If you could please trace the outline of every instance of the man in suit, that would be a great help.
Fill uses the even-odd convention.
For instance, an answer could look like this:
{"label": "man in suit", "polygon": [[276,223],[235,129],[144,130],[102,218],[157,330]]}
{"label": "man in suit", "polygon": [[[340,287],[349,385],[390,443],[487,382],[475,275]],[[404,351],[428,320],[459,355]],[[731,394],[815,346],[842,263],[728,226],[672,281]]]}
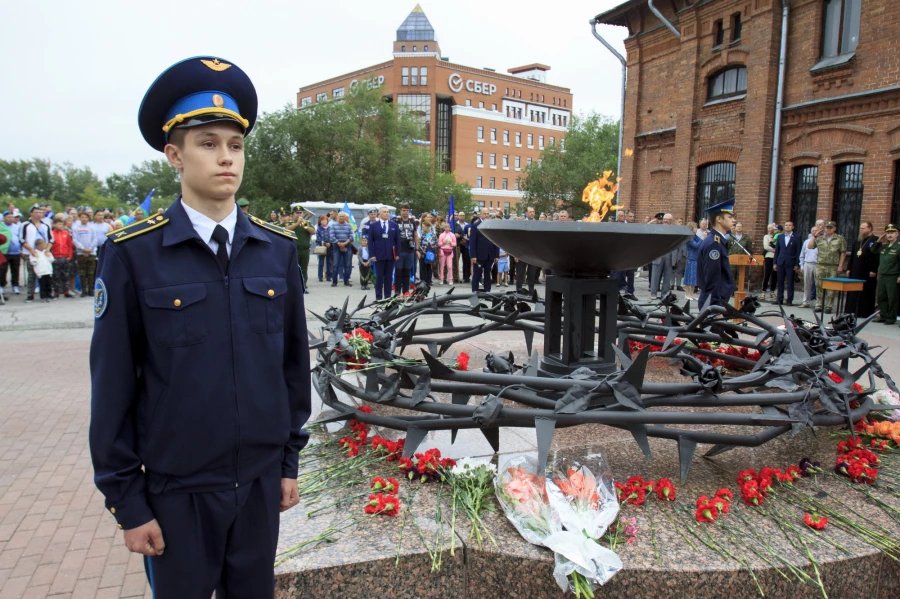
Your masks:
{"label": "man in suit", "polygon": [[[524,294],[524,289],[527,281],[528,291],[529,294],[533,294],[535,286],[535,278],[536,270],[534,266],[517,259],[516,264],[515,277],[516,291]],[[526,212],[525,221],[535,221],[535,211],[534,207],[528,206]]]}
{"label": "man in suit", "polygon": [[479,225],[490,217],[488,208],[482,207],[479,220],[471,225],[469,233],[469,249],[473,270],[471,282],[473,292],[477,292],[479,287],[479,279],[483,278],[483,288],[486,293],[491,291],[491,270],[493,266],[499,259],[499,249],[479,231]]}
{"label": "man in suit", "polygon": [[381,207],[378,220],[369,223],[368,232],[370,261],[374,263],[376,278],[376,300],[392,297],[391,288],[394,269],[394,263],[399,251],[399,229],[397,224],[391,220],[388,207]]}
{"label": "man in suit", "polygon": [[799,270],[799,259],[802,241],[799,235],[793,235],[794,225],[790,220],[784,223],[784,232],[776,239],[774,262],[773,268],[777,275],[777,304],[782,304],[784,297],[784,288],[787,283],[787,306],[793,305],[794,289],[794,272]]}

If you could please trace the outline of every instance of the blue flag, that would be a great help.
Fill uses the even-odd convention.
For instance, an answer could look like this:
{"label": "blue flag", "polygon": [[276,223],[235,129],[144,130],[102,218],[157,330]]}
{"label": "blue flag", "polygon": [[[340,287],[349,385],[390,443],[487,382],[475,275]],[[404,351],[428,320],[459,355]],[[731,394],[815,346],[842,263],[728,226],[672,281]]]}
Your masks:
{"label": "blue flag", "polygon": [[453,223],[455,220],[455,211],[454,196],[451,194],[450,198],[448,214],[447,222],[451,223],[451,228]]}
{"label": "blue flag", "polygon": [[155,191],[154,187],[149,193],[139,207],[144,212],[145,218],[150,216],[151,204],[151,200],[153,195]]}
{"label": "blue flag", "polygon": [[346,199],[341,211],[345,212],[348,215],[349,221],[352,227],[353,232],[355,241],[359,242],[359,235],[358,230],[357,223]]}

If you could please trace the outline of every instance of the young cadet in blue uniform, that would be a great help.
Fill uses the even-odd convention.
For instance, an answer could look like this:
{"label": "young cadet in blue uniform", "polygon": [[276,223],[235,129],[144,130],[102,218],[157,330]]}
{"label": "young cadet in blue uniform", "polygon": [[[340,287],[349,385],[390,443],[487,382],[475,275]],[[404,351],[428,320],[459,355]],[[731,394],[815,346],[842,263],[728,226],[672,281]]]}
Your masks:
{"label": "young cadet in blue uniform", "polygon": [[734,293],[735,287],[726,245],[727,237],[735,223],[734,208],[735,198],[731,199],[707,208],[709,227],[709,232],[698,250],[698,271],[697,276],[700,293],[698,301],[700,308],[705,307],[708,298],[711,305],[726,305]]}
{"label": "young cadet in blue uniform", "polygon": [[214,590],[219,599],[259,599],[274,596],[274,564],[280,512],[297,504],[298,453],[308,440],[301,428],[310,415],[310,364],[302,288],[293,233],[243,213],[234,202],[244,168],[244,139],[256,119],[257,96],[249,77],[234,64],[214,57],[197,57],[177,63],[161,74],[146,93],[138,115],[143,138],[179,171],[183,194],[163,213],[110,233],[102,253],[95,288],[95,328],[91,347],[92,405],[90,444],[96,482],[131,551],[145,555],[145,568],[155,599],[209,599]]}

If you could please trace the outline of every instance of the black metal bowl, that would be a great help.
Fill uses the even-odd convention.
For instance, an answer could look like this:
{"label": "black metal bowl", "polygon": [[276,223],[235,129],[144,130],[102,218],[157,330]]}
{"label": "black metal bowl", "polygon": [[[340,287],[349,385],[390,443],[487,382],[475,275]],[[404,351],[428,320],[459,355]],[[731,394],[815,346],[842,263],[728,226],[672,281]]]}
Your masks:
{"label": "black metal bowl", "polygon": [[599,276],[614,271],[633,269],[644,265],[678,247],[690,239],[693,234],[687,226],[641,224],[606,222],[597,223],[581,222],[487,220],[479,224],[479,229],[487,238],[506,252],[527,263],[550,270],[557,275]]}

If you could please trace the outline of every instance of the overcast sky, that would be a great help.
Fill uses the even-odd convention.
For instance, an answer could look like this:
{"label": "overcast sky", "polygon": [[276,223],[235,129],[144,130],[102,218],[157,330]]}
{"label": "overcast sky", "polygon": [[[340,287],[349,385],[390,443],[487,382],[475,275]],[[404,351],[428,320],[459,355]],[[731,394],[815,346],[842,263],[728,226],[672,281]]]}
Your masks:
{"label": "overcast sky", "polygon": [[[417,3],[411,0],[247,1],[154,0],[133,2],[120,0],[30,0],[4,3],[0,25],[0,113],[3,119],[0,159],[42,158],[89,166],[102,177],[127,170],[132,164],[162,156],[145,145],[136,124],[136,112],[148,86],[168,65],[193,55],[218,55],[237,64],[249,74],[258,91],[261,113],[295,103],[296,90],[302,86],[390,59],[397,28]],[[424,1],[420,4],[435,29],[443,54],[455,63],[505,72],[508,68],[538,62],[552,66],[547,82],[572,88],[575,112],[591,110],[618,117],[621,65],[592,35],[587,20],[622,0],[589,0],[494,2],[482,0]],[[624,28],[600,26],[601,33],[623,53]]]}

